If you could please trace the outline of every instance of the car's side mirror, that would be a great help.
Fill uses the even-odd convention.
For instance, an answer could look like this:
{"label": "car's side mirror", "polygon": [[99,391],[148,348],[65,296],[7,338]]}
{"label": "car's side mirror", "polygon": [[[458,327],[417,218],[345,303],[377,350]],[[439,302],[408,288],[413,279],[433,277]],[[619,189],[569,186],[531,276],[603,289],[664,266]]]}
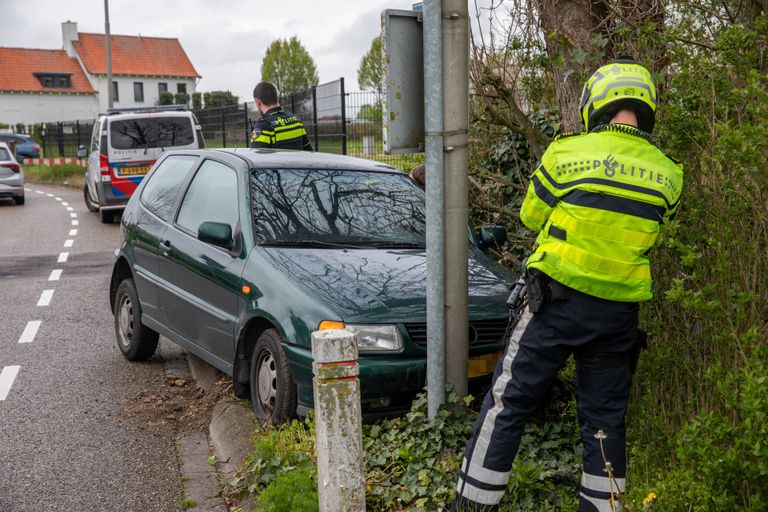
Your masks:
{"label": "car's side mirror", "polygon": [[87,158],[88,156],[88,152],[85,146],[84,145],[80,145],[78,146],[77,157],[80,158]]}
{"label": "car's side mirror", "polygon": [[198,232],[198,239],[206,243],[227,249],[231,249],[234,245],[234,243],[231,226],[227,223],[213,222],[203,222],[199,225]]}
{"label": "car's side mirror", "polygon": [[505,227],[498,225],[488,225],[480,227],[478,244],[481,249],[496,245],[498,246],[502,245],[507,239],[507,231]]}

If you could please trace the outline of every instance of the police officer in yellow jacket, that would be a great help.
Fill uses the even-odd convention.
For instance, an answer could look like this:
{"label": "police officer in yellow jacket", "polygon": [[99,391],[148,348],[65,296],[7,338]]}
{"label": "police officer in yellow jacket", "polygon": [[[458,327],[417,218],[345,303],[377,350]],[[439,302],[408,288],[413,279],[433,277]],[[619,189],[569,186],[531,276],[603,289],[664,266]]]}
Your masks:
{"label": "police officer in yellow jacket", "polygon": [[268,82],[260,82],[255,87],[253,93],[255,104],[262,117],[254,125],[250,144],[250,148],[294,149],[299,150],[314,151],[302,123],[294,114],[286,111],[279,105],[277,91],[274,85]]}
{"label": "police officer in yellow jacket", "polygon": [[628,57],[622,57],[600,68],[586,81],[580,104],[585,133],[558,136],[548,148],[533,175],[520,213],[522,221],[539,235],[526,265],[527,308],[522,311],[493,379],[462,462],[453,510],[498,510],[525,425],[570,355],[575,356],[577,373],[577,409],[584,451],[579,512],[620,512],[619,496],[625,491],[626,462],[625,443],[625,418],[631,381],[644,335],[638,328],[638,303],[652,298],[649,253],[668,220],[676,213],[682,189],[682,167],[664,155],[651,139],[657,100],[655,87],[649,71]]}

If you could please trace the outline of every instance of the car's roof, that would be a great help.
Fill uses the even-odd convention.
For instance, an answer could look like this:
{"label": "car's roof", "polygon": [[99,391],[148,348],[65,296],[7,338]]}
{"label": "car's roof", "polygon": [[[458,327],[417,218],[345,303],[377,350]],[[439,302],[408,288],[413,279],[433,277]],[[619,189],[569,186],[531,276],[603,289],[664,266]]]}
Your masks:
{"label": "car's roof", "polygon": [[100,118],[105,118],[111,120],[109,122],[121,120],[143,118],[168,117],[177,117],[192,118],[192,112],[186,111],[160,111],[134,112],[117,113],[107,114],[100,114]]}
{"label": "car's roof", "polygon": [[220,151],[230,151],[250,161],[253,167],[274,168],[321,169],[355,170],[379,172],[401,172],[397,168],[380,162],[348,156],[317,152],[286,150],[236,148],[231,150],[225,149]]}
{"label": "car's roof", "polygon": [[316,152],[288,150],[237,148],[223,148],[221,149],[207,149],[193,151],[197,153],[223,152],[236,154],[249,162],[250,167],[263,168],[278,168],[283,169],[288,168],[300,170],[319,169],[349,170],[392,173],[401,171],[395,167],[379,162],[355,157]]}
{"label": "car's roof", "polygon": [[5,133],[0,133],[0,140],[7,140],[31,138],[31,136],[23,134]]}

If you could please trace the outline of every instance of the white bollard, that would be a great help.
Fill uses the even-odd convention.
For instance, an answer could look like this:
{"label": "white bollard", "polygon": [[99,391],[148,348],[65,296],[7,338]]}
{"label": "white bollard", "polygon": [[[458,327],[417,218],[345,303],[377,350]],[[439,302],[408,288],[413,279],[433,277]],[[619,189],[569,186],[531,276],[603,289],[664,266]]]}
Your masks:
{"label": "white bollard", "polygon": [[346,329],[316,331],[311,334],[312,343],[316,440],[319,512],[361,512],[365,510],[365,480],[363,470],[360,388],[357,359],[358,355],[356,336]]}

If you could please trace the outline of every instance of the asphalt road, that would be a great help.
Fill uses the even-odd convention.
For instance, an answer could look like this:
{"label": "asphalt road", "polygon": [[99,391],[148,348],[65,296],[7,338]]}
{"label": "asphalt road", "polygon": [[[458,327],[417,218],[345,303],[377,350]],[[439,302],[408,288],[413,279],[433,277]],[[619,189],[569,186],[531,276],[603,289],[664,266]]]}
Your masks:
{"label": "asphalt road", "polygon": [[144,390],[160,385],[164,379],[162,359],[157,354],[147,363],[129,363],[118,350],[107,297],[114,250],[118,244],[119,224],[104,225],[83,206],[82,191],[27,183],[26,205],[17,207],[10,201],[0,200],[0,512],[53,511],[180,511],[182,486],[173,430],[152,428],[124,415],[125,404]]}

